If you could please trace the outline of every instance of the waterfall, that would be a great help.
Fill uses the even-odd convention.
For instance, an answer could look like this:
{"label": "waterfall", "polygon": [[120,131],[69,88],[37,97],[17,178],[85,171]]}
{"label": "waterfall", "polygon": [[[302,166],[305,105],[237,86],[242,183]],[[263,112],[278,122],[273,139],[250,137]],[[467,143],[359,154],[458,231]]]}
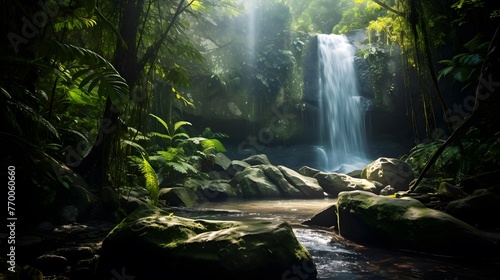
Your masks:
{"label": "waterfall", "polygon": [[327,156],[327,165],[322,168],[327,171],[339,170],[346,172],[356,169],[362,169],[366,164],[366,137],[364,115],[365,111],[364,98],[359,95],[358,91],[357,78],[354,65],[354,48],[344,35],[329,35],[319,34],[318,38],[319,96],[319,134],[321,145]]}

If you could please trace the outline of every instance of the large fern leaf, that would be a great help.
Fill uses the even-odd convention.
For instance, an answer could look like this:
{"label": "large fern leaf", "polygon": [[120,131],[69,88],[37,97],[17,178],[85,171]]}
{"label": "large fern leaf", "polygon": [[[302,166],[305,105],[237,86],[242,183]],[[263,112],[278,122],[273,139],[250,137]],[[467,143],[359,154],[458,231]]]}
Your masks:
{"label": "large fern leaf", "polygon": [[111,63],[98,54],[90,50],[69,44],[64,44],[54,41],[39,45],[37,49],[39,57],[51,58],[62,63],[73,63],[77,61],[77,65],[72,67],[73,73],[73,81],[78,82],[81,89],[85,88],[90,91],[97,87],[99,96],[110,97],[114,104],[121,108],[125,108],[128,101],[129,88],[124,78],[118,72]]}

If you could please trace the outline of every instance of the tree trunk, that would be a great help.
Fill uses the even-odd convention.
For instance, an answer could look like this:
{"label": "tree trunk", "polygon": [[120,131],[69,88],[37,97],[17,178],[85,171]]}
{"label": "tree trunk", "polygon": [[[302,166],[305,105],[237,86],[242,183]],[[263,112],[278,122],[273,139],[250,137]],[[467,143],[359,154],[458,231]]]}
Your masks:
{"label": "tree trunk", "polygon": [[[88,184],[98,189],[106,182],[110,164],[113,159],[110,157],[113,146],[118,143],[120,131],[119,117],[121,113],[108,96],[101,123],[98,136],[90,152],[81,162],[77,167],[76,171],[85,178]],[[126,45],[123,45],[120,40],[117,40],[115,54],[111,63],[120,74],[127,82],[130,91],[132,91],[138,80],[142,69],[138,69],[137,46],[136,38],[139,27],[145,0],[128,0],[123,6],[122,16],[120,20],[120,33]]]}
{"label": "tree trunk", "polygon": [[493,80],[493,77],[498,77],[498,73],[500,73],[500,63],[499,59],[500,55],[500,39],[499,32],[500,26],[498,26],[489,47],[486,59],[482,67],[478,85],[475,94],[475,105],[471,114],[465,120],[435,152],[422,171],[414,184],[410,186],[409,192],[413,192],[414,190],[423,179],[428,171],[434,164],[445,149],[479,120],[484,117],[489,118],[497,115],[500,95],[496,90],[499,89],[500,81]]}

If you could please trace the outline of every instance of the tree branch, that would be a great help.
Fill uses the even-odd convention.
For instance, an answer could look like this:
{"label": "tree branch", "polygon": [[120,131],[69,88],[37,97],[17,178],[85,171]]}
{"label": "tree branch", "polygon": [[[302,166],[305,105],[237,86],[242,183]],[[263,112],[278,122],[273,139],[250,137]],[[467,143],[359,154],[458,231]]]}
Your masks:
{"label": "tree branch", "polygon": [[423,179],[428,171],[434,164],[445,149],[474,123],[474,121],[480,117],[481,110],[485,110],[484,106],[496,106],[495,102],[491,100],[483,100],[480,98],[488,95],[490,99],[495,97],[491,93],[496,90],[490,87],[494,86],[487,83],[487,78],[490,77],[500,69],[500,63],[498,60],[500,53],[500,38],[499,34],[500,24],[496,30],[490,44],[488,54],[486,59],[482,66],[481,73],[479,78],[480,82],[476,88],[475,97],[475,104],[472,113],[464,121],[435,152],[422,171],[414,184],[410,186],[408,193],[413,192],[414,190]]}
{"label": "tree branch", "polygon": [[144,69],[145,65],[155,57],[168,35],[178,17],[190,6],[193,1],[188,1],[188,5],[184,6],[185,0],[181,0],[178,5],[175,12],[173,17],[164,33],[161,36],[153,45],[148,48],[146,52],[141,59],[138,64],[139,69]]}
{"label": "tree branch", "polygon": [[372,0],[372,1],[389,11],[394,13],[399,16],[404,17],[404,14],[401,12],[396,10],[384,3],[378,0]]}

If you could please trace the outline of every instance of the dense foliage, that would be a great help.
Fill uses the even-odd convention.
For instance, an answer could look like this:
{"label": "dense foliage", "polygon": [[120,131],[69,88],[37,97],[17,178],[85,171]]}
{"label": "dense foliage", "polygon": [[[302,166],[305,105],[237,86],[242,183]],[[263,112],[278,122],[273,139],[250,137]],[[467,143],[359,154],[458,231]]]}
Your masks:
{"label": "dense foliage", "polygon": [[[5,163],[19,167],[19,174],[31,174],[18,179],[26,194],[24,203],[56,209],[71,200],[75,190],[97,199],[105,207],[116,204],[106,202],[110,191],[115,200],[123,190],[132,187],[147,187],[156,203],[159,186],[175,186],[188,176],[201,176],[211,163],[213,153],[225,150],[220,141],[225,135],[186,121],[184,117],[203,111],[223,119],[241,118],[253,124],[247,128],[255,134],[273,120],[275,112],[291,111],[298,115],[303,113],[302,91],[305,47],[315,33],[346,33],[359,29],[366,30],[368,41],[360,54],[370,65],[376,102],[383,108],[383,94],[406,94],[394,91],[392,78],[397,70],[392,66],[394,53],[400,54],[410,90],[406,92],[417,140],[427,142],[414,148],[408,158],[419,171],[436,146],[470,114],[470,110],[463,113],[453,104],[466,102],[474,94],[491,39],[498,25],[500,14],[491,1],[481,0],[418,1],[414,0],[322,0],[304,1],[296,0],[248,1],[226,0],[129,0],[125,1],[65,0],[29,1],[2,1],[2,36],[0,48],[0,97],[2,124],[0,135],[4,148],[1,155]],[[498,170],[498,127],[494,113],[488,111],[469,127],[464,140],[448,148],[436,167],[435,176],[453,177],[457,182],[473,174]],[[301,124],[282,122],[280,131],[272,131],[275,138],[285,143],[301,133]],[[442,87],[452,81],[459,84],[459,89]],[[425,132],[419,134],[418,123],[422,120]]]}

